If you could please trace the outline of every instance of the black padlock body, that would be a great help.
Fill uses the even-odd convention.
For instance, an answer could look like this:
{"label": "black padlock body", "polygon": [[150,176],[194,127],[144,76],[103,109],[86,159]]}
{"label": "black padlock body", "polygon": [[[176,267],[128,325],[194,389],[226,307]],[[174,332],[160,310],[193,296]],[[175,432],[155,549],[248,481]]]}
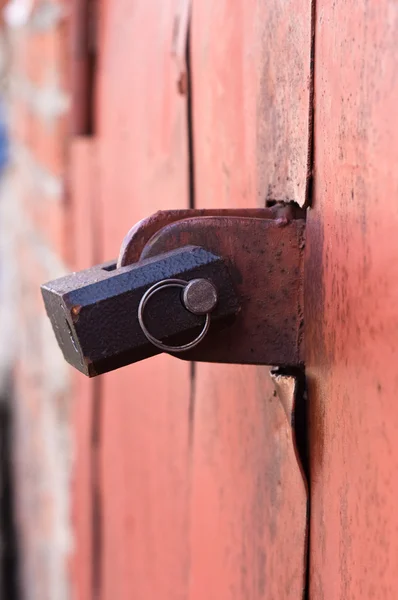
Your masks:
{"label": "black padlock body", "polygon": [[[115,263],[108,263],[66,276],[43,285],[41,289],[47,313],[51,321],[57,340],[66,360],[80,371],[89,376],[95,376],[160,353],[147,339],[138,323],[138,306],[145,291],[154,284],[164,279],[175,278],[186,280],[203,277],[212,281],[218,291],[218,303],[211,317],[212,323],[208,336],[220,327],[228,324],[239,311],[239,301],[234,288],[228,266],[222,258],[200,247],[188,246],[118,269]],[[161,290],[149,300],[145,312],[145,323],[155,337],[171,345],[178,345],[194,338],[203,326],[204,317],[194,315],[185,309],[181,301],[181,290],[174,288]]]}

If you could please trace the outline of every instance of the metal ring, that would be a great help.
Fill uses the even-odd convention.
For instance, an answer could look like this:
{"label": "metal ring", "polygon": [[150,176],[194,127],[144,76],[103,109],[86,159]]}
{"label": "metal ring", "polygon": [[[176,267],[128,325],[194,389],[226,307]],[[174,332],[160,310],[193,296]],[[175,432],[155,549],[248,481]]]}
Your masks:
{"label": "metal ring", "polygon": [[178,346],[170,346],[165,344],[150,333],[145,325],[143,315],[147,303],[154,294],[162,289],[173,287],[185,288],[188,284],[187,281],[179,279],[165,279],[153,285],[145,292],[140,301],[138,309],[138,320],[142,330],[146,337],[153,345],[166,352],[170,352],[175,353],[187,351],[197,346],[201,342],[208,332],[210,325],[210,314],[206,313],[205,318],[205,322],[202,330],[198,336],[193,340],[186,344]]}

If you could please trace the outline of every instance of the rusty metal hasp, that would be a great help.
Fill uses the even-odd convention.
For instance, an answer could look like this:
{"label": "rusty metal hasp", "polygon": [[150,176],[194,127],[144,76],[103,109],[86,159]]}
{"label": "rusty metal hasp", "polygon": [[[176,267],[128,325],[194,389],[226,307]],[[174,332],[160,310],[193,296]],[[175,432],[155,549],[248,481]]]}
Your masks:
{"label": "rusty metal hasp", "polygon": [[188,360],[212,362],[297,366],[303,364],[303,262],[305,221],[293,218],[288,209],[201,210],[162,211],[138,223],[128,234],[122,244],[118,261],[104,264],[53,281],[42,286],[43,299],[58,342],[67,361],[88,376],[98,375],[149,357],[164,351]]}

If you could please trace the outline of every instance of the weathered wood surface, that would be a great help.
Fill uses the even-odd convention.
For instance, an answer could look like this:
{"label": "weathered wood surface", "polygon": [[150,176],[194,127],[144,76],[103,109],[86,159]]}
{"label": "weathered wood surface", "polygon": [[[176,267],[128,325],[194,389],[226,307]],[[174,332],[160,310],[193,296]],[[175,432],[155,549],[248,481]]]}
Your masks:
{"label": "weathered wood surface", "polygon": [[[264,206],[267,200],[295,201],[301,205],[305,203],[309,171],[311,124],[311,30],[312,14],[311,1],[250,0],[218,1],[201,0],[193,3],[192,20],[192,54],[195,162],[197,172],[198,199],[202,205],[205,199],[208,206]],[[204,172],[209,179],[203,179]]]}
{"label": "weathered wood surface", "polygon": [[[102,394],[99,439],[101,454],[99,468],[101,547],[100,579],[101,600],[148,600],[152,599],[175,600],[185,597],[188,583],[188,516],[190,408],[190,365],[163,355],[105,376],[101,380]],[[178,7],[178,0],[135,1],[105,2],[102,18],[98,88],[98,131],[101,148],[101,194],[97,204],[102,226],[101,245],[104,259],[116,258],[123,238],[133,223],[161,208],[188,208],[188,177],[186,96],[179,94],[176,63],[172,55],[174,23],[174,15]]]}
{"label": "weathered wood surface", "polygon": [[311,436],[310,450],[312,491],[311,512],[310,597],[321,600],[382,598],[392,600],[398,597],[397,561],[398,551],[398,513],[396,509],[398,453],[398,346],[398,247],[397,242],[398,214],[398,130],[396,121],[398,101],[398,6],[393,0],[359,3],[352,0],[332,2],[317,0],[315,68],[315,176],[314,201],[307,225],[308,254],[306,301],[306,332],[308,348],[308,372],[310,384]]}
{"label": "weathered wood surface", "polygon": [[[192,467],[190,600],[242,598],[288,600],[301,598],[305,582],[307,494],[294,446],[291,427],[280,401],[275,395],[268,368],[199,364],[196,368]],[[303,203],[305,194],[308,128],[308,104],[297,106],[289,114],[284,112],[295,93],[294,84],[287,76],[288,69],[301,86],[308,84],[309,60],[311,13],[309,4],[289,2],[278,8],[279,2],[216,2],[202,1],[193,4],[191,31],[195,200],[197,208],[264,206],[267,199],[294,199]],[[286,33],[293,19],[296,24],[296,36],[290,40]],[[290,56],[294,51],[298,55],[295,64],[289,67]],[[293,147],[298,158],[296,163],[289,163]],[[273,125],[278,139],[270,137]],[[266,88],[266,78],[276,87]]]}

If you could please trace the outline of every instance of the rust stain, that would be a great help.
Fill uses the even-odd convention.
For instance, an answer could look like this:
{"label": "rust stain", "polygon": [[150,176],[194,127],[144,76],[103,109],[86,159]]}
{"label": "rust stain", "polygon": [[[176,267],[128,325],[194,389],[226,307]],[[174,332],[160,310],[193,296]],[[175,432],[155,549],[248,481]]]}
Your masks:
{"label": "rust stain", "polygon": [[[229,266],[242,307],[241,312],[230,326],[205,340],[194,350],[184,353],[181,358],[198,361],[249,364],[298,365],[302,363],[303,297],[303,259],[305,222],[301,220],[293,220],[280,227],[279,220],[245,217],[253,211],[242,211],[240,216],[228,216],[228,211],[224,211],[224,216],[197,216],[170,224],[156,233],[144,248],[141,259],[149,258],[187,245],[200,246],[224,258]],[[257,210],[258,215],[268,214],[268,209]]]}
{"label": "rust stain", "polygon": [[287,206],[276,205],[268,208],[254,208],[226,209],[218,208],[196,209],[163,210],[155,213],[143,219],[134,225],[124,237],[120,248],[117,266],[120,267],[134,263],[138,261],[147,242],[164,227],[183,220],[195,217],[239,217],[265,219],[274,219],[286,217],[289,221],[297,217],[293,207]]}
{"label": "rust stain", "polygon": [[80,305],[76,305],[71,308],[71,312],[72,318],[74,322],[77,322],[82,307]]}

